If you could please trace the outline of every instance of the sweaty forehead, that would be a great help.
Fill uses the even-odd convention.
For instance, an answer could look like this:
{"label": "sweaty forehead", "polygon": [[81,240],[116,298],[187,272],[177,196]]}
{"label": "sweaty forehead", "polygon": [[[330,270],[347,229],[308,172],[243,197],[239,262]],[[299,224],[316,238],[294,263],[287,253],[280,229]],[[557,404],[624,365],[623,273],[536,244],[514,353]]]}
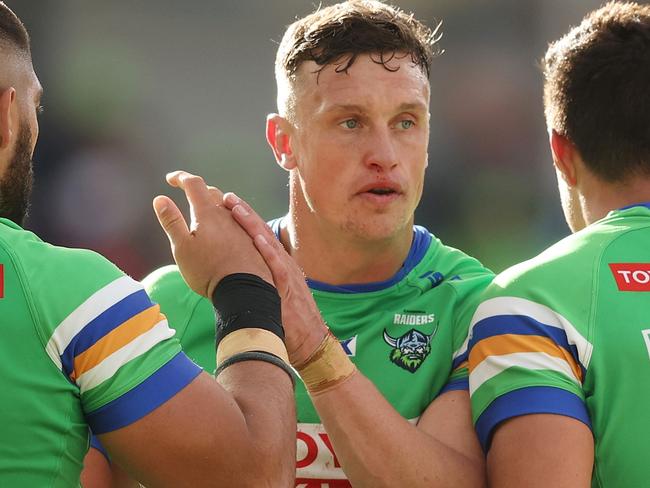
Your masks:
{"label": "sweaty forehead", "polygon": [[428,79],[419,67],[412,62],[410,56],[395,57],[385,66],[376,62],[368,55],[360,55],[347,71],[337,71],[337,65],[326,65],[323,69],[312,61],[304,62],[299,68],[294,85],[299,106],[304,103],[322,105],[336,104],[351,105],[360,105],[391,101],[398,104],[416,104],[428,106],[430,89]]}

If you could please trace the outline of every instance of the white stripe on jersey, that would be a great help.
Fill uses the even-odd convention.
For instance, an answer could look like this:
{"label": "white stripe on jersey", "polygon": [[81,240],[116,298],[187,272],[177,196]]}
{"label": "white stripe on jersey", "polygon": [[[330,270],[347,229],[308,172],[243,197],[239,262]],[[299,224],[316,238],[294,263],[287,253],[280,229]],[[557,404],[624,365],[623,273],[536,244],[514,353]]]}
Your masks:
{"label": "white stripe on jersey", "polygon": [[471,337],[471,329],[470,329],[469,333],[465,340],[459,349],[455,352],[454,353],[452,357],[452,360],[456,360],[456,359],[467,351],[469,341]]}
{"label": "white stripe on jersey", "polygon": [[472,339],[474,326],[483,319],[499,315],[524,315],[546,325],[563,329],[568,339],[568,343],[576,346],[580,362],[586,370],[589,366],[594,346],[584,337],[578,331],[571,322],[557,312],[546,306],[526,299],[515,297],[497,297],[485,301],[479,305],[471,321],[468,337],[459,350],[454,355],[454,359],[467,351],[468,343]]}
{"label": "white stripe on jersey", "polygon": [[46,346],[47,353],[58,369],[62,369],[60,356],[75,336],[90,322],[113,305],[135,292],[143,289],[142,285],[128,276],[122,276],[100,289],[92,295],[64,319],[56,328]]}
{"label": "white stripe on jersey", "polygon": [[76,381],[80,388],[81,394],[97,386],[114,375],[123,365],[147,352],[160,342],[174,336],[175,331],[168,327],[167,319],[163,319],[148,331],[140,335],[107,357],[94,367],[82,374]]}
{"label": "white stripe on jersey", "polygon": [[511,367],[517,366],[531,370],[552,370],[563,374],[576,384],[581,385],[580,381],[576,378],[569,364],[566,360],[540,352],[529,352],[525,353],[516,353],[501,355],[493,355],[488,357],[484,360],[470,373],[469,378],[470,395],[473,395],[476,390],[487,381]]}

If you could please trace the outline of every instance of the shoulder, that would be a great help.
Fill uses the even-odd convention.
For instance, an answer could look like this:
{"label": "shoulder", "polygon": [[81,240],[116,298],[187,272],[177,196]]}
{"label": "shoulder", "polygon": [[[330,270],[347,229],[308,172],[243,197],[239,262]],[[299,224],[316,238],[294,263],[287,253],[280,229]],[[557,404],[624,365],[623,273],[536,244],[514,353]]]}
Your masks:
{"label": "shoulder", "polygon": [[561,240],[534,258],[511,267],[498,275],[483,294],[470,325],[470,348],[495,336],[525,337],[521,342],[531,349],[534,341],[540,342],[534,347],[543,348],[550,344],[559,345],[570,351],[586,369],[589,363],[593,347],[590,341],[589,317],[594,295],[594,259],[600,248],[589,243],[589,233],[578,233]]}
{"label": "shoulder", "polygon": [[591,226],[557,242],[533,258],[515,265],[497,275],[485,295],[485,299],[501,296],[516,296],[544,302],[552,297],[573,296],[578,289],[584,292],[593,286],[595,275],[604,252],[617,237],[612,234],[604,231],[598,226]]}
{"label": "shoulder", "polygon": [[[43,241],[33,233],[22,229],[16,226],[12,227],[0,224],[0,247],[17,263],[28,278],[34,277],[39,279],[29,280],[32,284],[37,285],[42,283],[49,288],[57,289],[60,285],[65,285],[64,281],[71,282],[68,278],[74,277],[76,282],[80,280],[84,285],[94,281],[102,285],[107,279],[118,277],[123,274],[116,266],[98,253],[85,249],[79,249],[56,246]],[[53,283],[58,286],[52,288]]]}
{"label": "shoulder", "polygon": [[[80,363],[74,359],[85,351],[88,358],[120,344],[122,340],[134,340],[142,335],[161,337],[168,335],[166,322],[162,323],[157,308],[152,303],[140,283],[127,276],[103,256],[88,250],[57,247],[44,242],[33,234],[22,230],[7,233],[4,229],[0,236],[2,248],[10,253],[12,270],[19,282],[28,303],[33,312],[36,329],[48,355],[57,368],[76,378],[81,378],[83,374],[75,369]],[[100,339],[114,331],[117,340],[97,343]],[[129,323],[123,330],[120,325]]]}
{"label": "shoulder", "polygon": [[143,285],[153,300],[161,305],[162,311],[166,314],[173,314],[178,307],[187,313],[196,306],[197,303],[204,302],[211,308],[211,302],[207,299],[193,291],[186,283],[176,265],[168,265],[155,270],[142,280]]}
{"label": "shoulder", "polygon": [[484,290],[494,277],[494,273],[477,259],[460,250],[442,243],[439,239],[422,227],[416,226],[416,232],[428,234],[429,240],[428,248],[418,268],[418,278],[426,278],[434,282],[434,286],[441,284],[459,298],[465,298],[469,295],[474,295]]}
{"label": "shoulder", "polygon": [[414,226],[415,234],[421,241],[429,243],[427,249],[422,261],[425,266],[441,270],[450,279],[465,275],[486,275],[493,276],[494,274],[477,259],[458,249],[445,244],[438,238],[423,227],[419,226]]}
{"label": "shoulder", "polygon": [[90,296],[112,284],[109,290],[142,288],[139,284],[127,277],[115,265],[99,254],[89,250],[60,247],[46,243],[30,232],[17,228],[8,228],[2,224],[0,235],[0,246],[8,262],[4,266],[11,266],[19,281],[27,297],[41,313],[43,319],[47,324],[57,323],[64,319],[66,315],[88,300]]}
{"label": "shoulder", "polygon": [[145,288],[150,294],[157,293],[164,293],[170,291],[184,290],[187,289],[191,292],[184,280],[177,265],[166,265],[153,271],[142,280],[142,283]]}

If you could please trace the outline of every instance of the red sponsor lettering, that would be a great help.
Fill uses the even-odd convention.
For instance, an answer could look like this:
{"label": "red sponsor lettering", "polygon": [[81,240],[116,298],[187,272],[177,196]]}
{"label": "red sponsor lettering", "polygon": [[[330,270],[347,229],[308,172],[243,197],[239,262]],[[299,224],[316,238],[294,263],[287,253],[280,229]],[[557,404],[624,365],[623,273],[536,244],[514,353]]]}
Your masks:
{"label": "red sponsor lettering", "polygon": [[336,454],[333,449],[331,442],[327,433],[319,433],[318,435],[329,450],[333,456],[334,462],[335,467],[340,468],[341,466],[336,455]]}
{"label": "red sponsor lettering", "polygon": [[325,487],[330,488],[352,488],[352,486],[348,480],[344,480],[322,479],[315,479],[297,478],[295,486],[298,488],[321,488]]}
{"label": "red sponsor lettering", "polygon": [[323,426],[318,424],[299,424],[297,435],[296,488],[351,488],[350,484],[342,470],[341,465],[335,453],[331,442],[327,433],[323,431]]}
{"label": "red sponsor lettering", "polygon": [[631,291],[650,292],[650,263],[610,263],[609,266],[612,272],[618,287],[619,291]]}
{"label": "red sponsor lettering", "polygon": [[306,453],[304,459],[298,460],[296,464],[297,468],[303,468],[310,465],[315,461],[318,454],[318,448],[315,441],[312,437],[305,433],[298,431],[297,434],[297,440],[304,442],[306,446]]}
{"label": "red sponsor lettering", "polygon": [[3,264],[0,264],[0,298],[3,298],[4,296],[4,269]]}

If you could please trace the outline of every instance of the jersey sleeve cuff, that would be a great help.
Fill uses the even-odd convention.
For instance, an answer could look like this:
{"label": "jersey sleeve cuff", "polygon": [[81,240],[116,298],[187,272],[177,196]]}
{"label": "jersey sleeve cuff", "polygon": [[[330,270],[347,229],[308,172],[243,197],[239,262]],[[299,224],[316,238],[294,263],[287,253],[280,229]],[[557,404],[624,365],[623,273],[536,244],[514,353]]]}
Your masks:
{"label": "jersey sleeve cuff", "polygon": [[500,396],[492,402],[489,406],[477,419],[475,427],[481,444],[485,453],[488,452],[494,431],[500,423],[514,417],[531,414],[556,414],[574,418],[584,423],[591,429],[591,422],[584,401],[575,394],[560,388],[539,386],[537,387],[529,387],[515,390]]}
{"label": "jersey sleeve cuff", "polygon": [[94,435],[103,434],[124,427],[140,419],[164,403],[185,387],[201,373],[202,369],[189,359],[184,353],[180,352],[148,378],[140,384],[123,395],[94,411],[85,415],[86,419]]}
{"label": "jersey sleeve cuff", "polygon": [[453,391],[461,390],[468,391],[469,389],[469,381],[467,377],[459,378],[450,380],[440,391],[438,395],[439,396],[446,392]]}
{"label": "jersey sleeve cuff", "polygon": [[101,453],[110,464],[110,458],[107,452],[99,440],[97,436],[92,433],[91,432],[90,439],[90,447],[95,449]]}

